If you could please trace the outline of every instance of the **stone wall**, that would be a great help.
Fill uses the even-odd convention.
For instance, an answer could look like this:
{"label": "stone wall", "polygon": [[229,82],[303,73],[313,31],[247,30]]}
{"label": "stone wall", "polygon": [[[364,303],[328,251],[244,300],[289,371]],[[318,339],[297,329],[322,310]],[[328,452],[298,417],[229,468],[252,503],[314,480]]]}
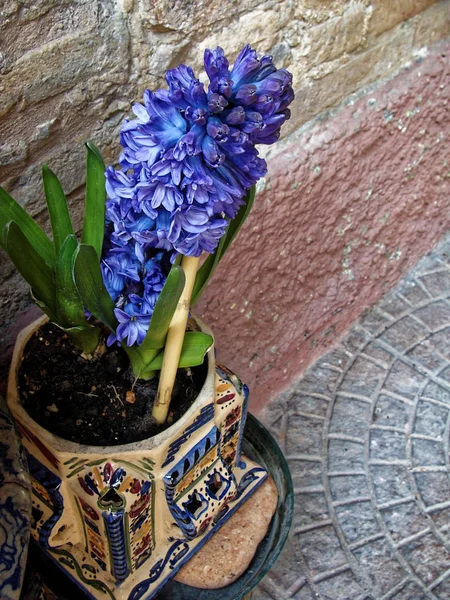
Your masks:
{"label": "stone wall", "polygon": [[[170,0],[3,0],[0,9],[0,183],[9,191],[47,228],[40,179],[40,165],[45,162],[58,174],[68,195],[71,208],[79,226],[84,170],[84,141],[91,138],[99,145],[108,164],[118,156],[118,133],[122,119],[145,88],[162,86],[164,70],[185,61],[199,71],[204,48],[221,44],[233,59],[241,45],[249,42],[260,51],[273,54],[277,62],[293,71],[297,96],[284,135],[292,134],[296,151],[303,142],[301,133],[315,117],[349,99],[352,94],[360,94],[392,77],[404,67],[427,54],[426,47],[450,35],[450,1],[416,0],[298,0],[262,1],[250,0]],[[0,299],[1,321],[0,336],[5,351],[1,360],[5,363],[14,330],[33,314],[25,285],[18,278],[5,255],[0,253]],[[268,247],[276,218],[269,215],[254,235]],[[290,239],[295,252],[301,252],[303,240],[297,240],[297,234],[286,222],[278,234]],[[292,145],[288,145],[269,160],[270,170],[275,167],[282,151],[285,158],[293,152]],[[247,256],[235,255],[233,267],[235,274],[243,270]],[[304,236],[313,238],[317,225],[312,214]],[[243,325],[257,339],[258,323],[247,319]],[[217,277],[208,294],[224,291]],[[374,141],[372,161],[378,161],[379,144]],[[246,366],[243,374],[253,382],[252,367]],[[298,201],[301,186],[297,179],[289,184],[300,187],[294,198]],[[209,315],[212,311],[203,303],[202,309]],[[295,326],[290,334],[296,338]],[[230,350],[223,357],[230,359]]]}

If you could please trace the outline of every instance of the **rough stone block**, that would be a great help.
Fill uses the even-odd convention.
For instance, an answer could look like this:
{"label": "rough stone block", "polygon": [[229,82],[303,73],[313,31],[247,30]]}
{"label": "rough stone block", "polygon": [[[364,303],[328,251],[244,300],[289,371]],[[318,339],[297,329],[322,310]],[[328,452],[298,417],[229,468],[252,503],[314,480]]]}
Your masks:
{"label": "rough stone block", "polygon": [[433,588],[433,592],[439,599],[443,600],[447,600],[450,596],[450,578],[448,577],[445,579],[435,587]]}
{"label": "rough stone block", "polygon": [[429,335],[429,331],[427,328],[408,316],[405,316],[390,327],[380,338],[384,342],[388,344],[398,351],[403,353],[425,339]]}
{"label": "rough stone block", "polygon": [[449,409],[429,402],[423,399],[419,399],[417,405],[413,429],[413,433],[432,436],[438,438],[444,436],[449,415]]}
{"label": "rough stone block", "polygon": [[294,488],[303,487],[321,487],[323,483],[322,476],[322,464],[318,462],[291,459],[289,462]]}
{"label": "rough stone block", "polygon": [[431,347],[441,355],[446,361],[450,360],[450,349],[448,343],[448,330],[446,329],[442,331],[439,331],[433,335],[429,342]]}
{"label": "rough stone block", "polygon": [[373,6],[373,12],[369,24],[369,33],[372,35],[377,35],[412,17],[435,3],[437,0],[397,0],[394,4],[388,0],[377,0]]}
{"label": "rough stone block", "polygon": [[450,292],[450,271],[443,268],[436,272],[423,275],[420,278],[421,283],[431,296],[435,296],[439,294],[444,294]]}
{"label": "rough stone block", "polygon": [[307,58],[309,68],[331,61],[347,53],[351,53],[363,43],[365,34],[365,22],[368,14],[365,6],[361,3],[357,3],[350,6],[341,15],[329,18],[318,24],[306,29],[301,21],[293,22],[288,33],[290,44],[295,47],[298,55]]}
{"label": "rough stone block", "polygon": [[396,585],[400,583],[405,576],[405,572],[393,555],[392,551],[385,540],[377,540],[366,544],[353,552],[359,563],[362,572],[370,583],[372,594],[376,597],[380,597]]}
{"label": "rough stone block", "polygon": [[446,326],[450,326],[450,307],[448,303],[442,300],[433,302],[429,305],[417,310],[415,310],[414,315],[424,322],[425,324],[430,330],[435,331]]}
{"label": "rough stone block", "polygon": [[430,521],[427,516],[420,512],[415,502],[407,502],[388,508],[382,510],[381,514],[383,518],[390,535],[395,543],[399,543],[405,538],[423,531],[430,526]]}
{"label": "rough stone block", "polygon": [[349,570],[319,582],[318,582],[317,587],[321,596],[325,600],[346,600],[349,598],[361,598],[363,593],[363,589],[349,568]]}
{"label": "rough stone block", "polygon": [[433,506],[440,503],[447,502],[450,497],[450,484],[448,474],[443,472],[419,472],[414,474],[414,476],[421,499],[426,506]]}
{"label": "rough stone block", "polygon": [[448,2],[441,1],[434,4],[427,10],[416,16],[416,29],[414,39],[414,46],[417,48],[430,45],[448,37],[450,30],[450,12]]}
{"label": "rough stone block", "polygon": [[371,502],[358,502],[343,506],[339,506],[335,508],[335,513],[338,520],[339,526],[342,530],[348,543],[354,543],[365,538],[373,535],[379,532],[380,528],[374,514]]}
{"label": "rough stone block", "polygon": [[308,393],[296,392],[289,401],[289,407],[291,411],[296,411],[310,413],[319,416],[325,417],[330,403],[327,399],[306,394]]}
{"label": "rough stone block", "polygon": [[329,519],[327,501],[324,493],[318,492],[305,492],[300,494],[296,494],[296,498],[293,522],[293,531],[295,532],[297,529],[307,527],[313,525],[318,521],[323,521]]}
{"label": "rough stone block", "polygon": [[410,302],[410,304],[414,306],[422,302],[429,300],[429,295],[425,291],[419,284],[415,279],[406,278],[402,280],[399,289],[399,291],[406,300]]}
{"label": "rough stone block", "polygon": [[399,399],[380,394],[378,398],[375,407],[373,418],[373,423],[377,425],[386,426],[406,427],[407,424],[413,413],[413,407]]}
{"label": "rough stone block", "polygon": [[408,468],[397,465],[370,465],[370,472],[374,485],[377,502],[380,504],[394,500],[409,497],[413,495],[409,478]]}
{"label": "rough stone block", "polygon": [[430,466],[445,466],[445,455],[443,443],[442,441],[434,441],[417,438],[412,438],[412,462],[415,467]]}
{"label": "rough stone block", "polygon": [[330,439],[328,442],[328,467],[330,471],[358,471],[364,469],[364,465],[365,461],[364,456],[364,445],[356,442],[345,440],[338,440]]}
{"label": "rough stone block", "polygon": [[441,539],[449,540],[450,518],[450,508],[444,507],[445,508],[434,509],[430,514],[431,519],[434,524],[439,531],[440,529]]}
{"label": "rough stone block", "polygon": [[406,584],[402,589],[397,592],[392,596],[391,595],[392,600],[427,600],[427,597],[420,587],[416,584],[411,582]]}
{"label": "rough stone block", "polygon": [[429,585],[443,573],[450,568],[450,553],[433,535],[429,534],[416,540],[401,548],[401,552],[420,579]]}
{"label": "rough stone block", "polygon": [[355,436],[356,437],[363,437],[367,430],[367,424],[370,420],[372,409],[370,405],[357,399],[340,398],[338,397],[334,403],[329,428],[330,433],[337,433]]}
{"label": "rough stone block", "polygon": [[330,570],[346,563],[346,557],[338,538],[333,528],[330,526],[321,528],[295,535],[295,540],[298,547],[302,549],[306,558],[308,568],[316,574]]}
{"label": "rough stone block", "polygon": [[314,419],[299,415],[293,414],[289,416],[289,432],[286,441],[286,451],[287,455],[304,454],[317,455],[321,454],[322,443],[323,421]]}
{"label": "rough stone block", "polygon": [[341,391],[370,398],[385,377],[386,373],[384,369],[362,357],[358,357],[348,371],[341,387]]}
{"label": "rough stone block", "polygon": [[329,477],[329,483],[331,495],[333,501],[343,501],[363,496],[368,498],[369,494],[369,488],[368,488],[366,475],[354,475],[349,474],[345,475],[334,475]]}
{"label": "rough stone block", "polygon": [[369,455],[370,459],[389,460],[406,460],[406,434],[396,431],[389,431],[376,429],[372,429],[370,433]]}
{"label": "rough stone block", "polygon": [[420,362],[423,366],[425,368],[432,372],[440,372],[447,363],[444,358],[437,353],[431,340],[425,340],[406,353],[407,357],[414,362]]}
{"label": "rough stone block", "polygon": [[422,387],[425,381],[425,377],[409,366],[397,360],[394,364],[382,388],[385,390],[406,398],[413,398]]}
{"label": "rough stone block", "polygon": [[386,312],[393,316],[393,317],[397,318],[401,315],[406,311],[410,310],[410,304],[403,298],[395,294],[389,294],[388,296],[381,300],[378,306],[381,310]]}

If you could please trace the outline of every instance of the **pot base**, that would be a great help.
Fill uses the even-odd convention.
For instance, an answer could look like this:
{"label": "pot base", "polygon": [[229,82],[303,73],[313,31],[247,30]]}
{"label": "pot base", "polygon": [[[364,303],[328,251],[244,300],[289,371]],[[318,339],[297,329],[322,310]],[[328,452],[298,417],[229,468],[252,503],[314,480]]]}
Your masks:
{"label": "pot base", "polygon": [[[275,481],[278,493],[278,504],[275,515],[271,522],[266,536],[259,545],[250,566],[240,578],[229,586],[216,590],[202,590],[185,585],[172,579],[158,594],[155,600],[239,600],[245,598],[268,571],[278,556],[286,540],[292,520],[293,508],[293,495],[292,482],[286,461],[275,441],[269,433],[253,415],[249,414],[245,428],[245,435],[243,443],[243,451],[262,466],[266,468]],[[42,554],[34,542],[30,548],[29,557],[22,595],[23,599],[41,597],[45,600],[84,600],[89,597],[81,593],[78,587],[64,576],[54,563]]]}
{"label": "pot base", "polygon": [[257,546],[266,535],[272,518],[277,506],[278,495],[276,486],[272,478],[268,477],[259,488],[220,529],[175,576],[174,580],[187,585],[203,589],[220,589],[233,583],[246,571],[257,550]]}

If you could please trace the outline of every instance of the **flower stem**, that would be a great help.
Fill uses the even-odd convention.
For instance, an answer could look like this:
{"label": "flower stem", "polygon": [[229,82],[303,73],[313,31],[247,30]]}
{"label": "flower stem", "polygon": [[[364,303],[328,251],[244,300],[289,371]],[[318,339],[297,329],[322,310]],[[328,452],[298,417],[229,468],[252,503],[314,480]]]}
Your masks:
{"label": "flower stem", "polygon": [[170,404],[172,392],[177,371],[188,318],[191,297],[199,262],[199,257],[184,256],[181,265],[185,273],[186,280],[185,285],[178,304],[170,324],[166,340],[158,390],[153,408],[152,415],[159,424],[163,424],[166,420]]}

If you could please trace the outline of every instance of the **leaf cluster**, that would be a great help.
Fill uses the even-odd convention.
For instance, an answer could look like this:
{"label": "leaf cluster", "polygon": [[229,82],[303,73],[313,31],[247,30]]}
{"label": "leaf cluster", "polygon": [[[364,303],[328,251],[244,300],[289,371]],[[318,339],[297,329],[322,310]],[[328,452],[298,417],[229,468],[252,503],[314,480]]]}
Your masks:
{"label": "leaf cluster", "polygon": [[[106,192],[105,187],[105,167],[100,151],[89,141],[86,145],[87,151],[85,208],[81,242],[75,235],[63,189],[56,175],[45,164],[42,169],[43,185],[52,231],[52,240],[44,233],[35,220],[0,186],[0,244],[10,257],[17,269],[30,286],[33,299],[56,325],[64,330],[78,348],[86,354],[92,354],[102,339],[101,329],[86,316],[85,309],[109,329],[115,331],[118,324],[114,312],[115,306],[104,285],[100,265],[104,233]],[[164,346],[169,326],[185,285],[185,275],[180,265],[174,264],[156,303],[147,334],[141,345],[128,347],[125,343],[121,345],[128,355],[135,375],[140,378],[150,378],[161,368]],[[255,193],[254,186],[248,193],[244,204],[229,225],[214,254],[209,255],[197,273],[191,304],[195,303],[247,216],[253,203]],[[179,365],[185,367],[201,364],[213,341],[206,333],[188,331],[185,335]]]}

